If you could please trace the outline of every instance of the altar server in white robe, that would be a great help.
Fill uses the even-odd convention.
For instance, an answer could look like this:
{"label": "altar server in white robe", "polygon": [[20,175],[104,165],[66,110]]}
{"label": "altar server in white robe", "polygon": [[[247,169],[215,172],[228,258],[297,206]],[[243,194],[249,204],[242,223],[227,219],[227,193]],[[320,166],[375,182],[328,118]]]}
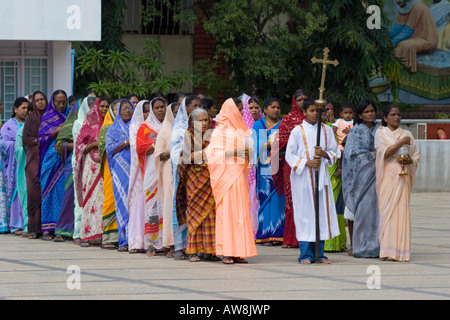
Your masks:
{"label": "altar server in white robe", "polygon": [[[296,229],[296,237],[299,242],[300,254],[298,261],[302,264],[309,264],[316,261],[315,252],[315,243],[316,239],[315,232],[315,168],[319,168],[319,215],[320,237],[320,254],[319,263],[331,263],[324,255],[324,241],[339,235],[339,229],[328,166],[332,166],[336,160],[338,151],[337,143],[332,129],[326,125],[322,125],[321,132],[320,147],[316,147],[317,142],[318,108],[313,99],[306,99],[303,104],[306,120],[292,130],[287,146],[285,158],[287,162],[292,168],[290,178],[291,182],[294,213],[294,221]],[[314,159],[314,155],[320,155],[322,159]]]}

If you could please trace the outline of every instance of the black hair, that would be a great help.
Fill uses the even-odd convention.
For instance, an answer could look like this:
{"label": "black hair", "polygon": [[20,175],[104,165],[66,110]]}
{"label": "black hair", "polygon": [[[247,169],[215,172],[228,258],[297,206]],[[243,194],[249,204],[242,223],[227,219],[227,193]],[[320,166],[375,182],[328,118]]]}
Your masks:
{"label": "black hair", "polygon": [[259,101],[257,97],[252,97],[248,100],[248,104],[253,103],[257,103],[259,106]]}
{"label": "black hair", "polygon": [[110,103],[110,102],[108,98],[104,97],[100,97],[99,100],[99,104],[103,101],[107,101],[109,105]]}
{"label": "black hair", "polygon": [[274,97],[270,97],[266,99],[265,100],[263,104],[263,108],[265,109],[271,105],[275,102],[279,102],[277,103],[281,104],[280,100],[278,98]]}
{"label": "black hair", "polygon": [[200,99],[197,94],[190,94],[185,97],[185,105],[187,106],[191,104],[192,102],[193,101],[197,99],[200,100]]}
{"label": "black hair", "polygon": [[136,94],[132,93],[127,95],[126,94],[125,99],[129,100],[133,97],[137,97],[138,99],[138,96]]}
{"label": "black hair", "polygon": [[310,106],[315,105],[315,99],[311,98],[308,98],[303,101],[303,110],[306,111]]}
{"label": "black hair", "polygon": [[153,98],[150,103],[151,103],[153,109],[153,106],[154,102],[159,101],[163,102],[165,106],[166,102],[166,101],[163,97],[159,96],[157,96]]}
{"label": "black hair", "polygon": [[366,98],[366,99],[361,100],[356,109],[356,113],[354,123],[357,124],[363,123],[363,121],[359,116],[359,114],[362,114],[365,109],[370,105],[372,105],[374,108],[376,112],[377,109],[375,104],[370,98]]}
{"label": "black hair", "polygon": [[206,110],[208,110],[214,106],[215,105],[215,101],[214,100],[209,98],[206,98],[201,100],[202,108]]}
{"label": "black hair", "polygon": [[176,102],[174,102],[170,105],[171,107],[171,111],[173,112],[175,108],[180,106],[180,103]]}
{"label": "black hair", "polygon": [[186,94],[181,92],[179,92],[175,94],[173,98],[173,102],[178,102],[179,99],[182,98],[186,97]]}
{"label": "black hair", "polygon": [[71,103],[76,101],[77,99],[72,95],[70,97],[69,95],[68,101],[70,105]]}
{"label": "black hair", "polygon": [[166,104],[167,101],[168,102],[167,96],[163,95],[165,94],[159,93],[156,93],[152,94],[150,101],[151,100],[152,100],[156,98],[162,98]]}
{"label": "black hair", "polygon": [[[15,111],[14,109],[18,108],[20,106],[24,103],[26,103],[30,104],[29,100],[27,98],[23,97],[19,97],[14,101],[13,110],[11,118],[14,118],[16,116]],[[28,110],[29,108],[29,104],[27,108]]]}
{"label": "black hair", "polygon": [[381,119],[382,126],[386,127],[387,126],[387,122],[384,119],[384,117],[387,117],[392,109],[397,108],[398,108],[398,105],[394,104],[389,104],[383,108],[382,117],[382,121]]}
{"label": "black hair", "polygon": [[354,107],[352,103],[348,101],[346,101],[342,103],[340,107],[340,111],[342,112],[344,108],[345,109],[352,108],[350,109],[354,110]]}
{"label": "black hair", "polygon": [[233,97],[233,100],[236,105],[237,105],[243,102],[242,101],[241,99],[237,97]]}
{"label": "black hair", "polygon": [[59,89],[55,91],[52,96],[52,100],[54,101],[56,95],[62,94],[65,95],[67,101],[67,97],[68,97],[66,92],[64,90],[60,89]]}

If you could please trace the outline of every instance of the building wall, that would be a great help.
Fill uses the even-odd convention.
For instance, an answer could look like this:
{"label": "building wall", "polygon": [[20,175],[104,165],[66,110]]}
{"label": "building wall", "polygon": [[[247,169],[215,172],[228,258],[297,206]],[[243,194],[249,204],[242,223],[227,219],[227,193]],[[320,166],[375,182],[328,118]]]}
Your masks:
{"label": "building wall", "polygon": [[[158,39],[162,53],[161,61],[164,63],[163,70],[163,75],[168,75],[173,71],[180,70],[182,69],[190,73],[193,71],[193,46],[192,44],[193,40],[193,35],[137,35],[123,34],[123,41],[129,51],[138,53],[142,52],[142,49],[147,39],[152,38]],[[192,92],[193,90],[191,83],[185,83],[185,85],[177,91],[186,92]]]}

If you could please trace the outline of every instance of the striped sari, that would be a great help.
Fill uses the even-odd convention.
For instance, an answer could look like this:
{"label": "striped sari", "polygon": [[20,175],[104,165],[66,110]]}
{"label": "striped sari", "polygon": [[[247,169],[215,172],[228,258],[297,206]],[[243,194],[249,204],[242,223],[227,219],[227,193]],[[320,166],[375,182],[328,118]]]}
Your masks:
{"label": "striped sari", "polygon": [[120,115],[120,109],[123,103],[127,101],[133,106],[134,106],[130,101],[123,99],[119,105],[117,115],[113,123],[108,130],[105,136],[105,144],[107,159],[113,182],[113,190],[115,202],[115,207],[119,238],[119,247],[123,247],[128,246],[128,226],[129,216],[127,208],[128,191],[131,159],[130,149],[126,148],[115,154],[114,153],[119,146],[124,141],[129,139],[129,132],[130,120],[125,124]]}
{"label": "striped sari", "polygon": [[128,233],[128,240],[129,250],[142,251],[145,249],[144,241],[145,225],[145,199],[143,187],[143,175],[141,174],[140,163],[137,150],[138,139],[137,137],[139,129],[144,122],[145,121],[143,111],[144,104],[150,102],[147,100],[141,100],[137,105],[130,124],[130,150],[131,154],[130,173],[130,180],[128,192],[127,206],[129,214]]}
{"label": "striped sari", "polygon": [[75,206],[74,201],[74,186],[73,181],[72,158],[73,150],[68,150],[68,144],[73,143],[73,137],[72,132],[73,124],[77,118],[79,105],[80,101],[77,101],[73,107],[66,120],[63,124],[62,128],[56,139],[55,148],[62,158],[64,164],[65,186],[65,191],[59,219],[55,229],[55,235],[59,235],[69,237],[73,237],[74,229],[74,210]]}
{"label": "striped sari", "polygon": [[97,99],[86,116],[85,120],[76,141],[75,157],[76,159],[74,170],[74,178],[77,188],[76,194],[78,203],[82,209],[81,232],[81,240],[96,244],[101,244],[103,231],[102,222],[102,210],[104,197],[103,194],[103,181],[101,173],[101,160],[97,148],[91,149],[89,153],[85,153],[87,146],[98,141],[99,134],[103,121],[99,106],[99,99]]}
{"label": "striped sari", "polygon": [[[178,167],[179,179],[177,193],[177,219],[179,224],[187,224],[188,230],[186,254],[196,254],[200,253],[211,254],[215,254],[215,231],[216,205],[211,187],[209,170],[205,161],[201,164],[185,163],[183,160]],[[186,132],[184,143],[183,156],[189,156],[192,152],[192,148],[197,144],[202,145],[202,150],[206,148],[209,144],[209,138],[201,139],[204,141],[198,141],[194,142],[194,131],[191,126]],[[195,135],[202,138],[202,135]]]}
{"label": "striped sari", "polygon": [[103,189],[104,199],[102,213],[103,234],[102,237],[102,245],[115,244],[119,243],[118,230],[115,209],[115,202],[113,190],[112,176],[111,175],[106,154],[105,141],[105,137],[109,127],[113,124],[115,117],[112,104],[110,107],[104,119],[103,124],[100,130],[98,141],[99,145],[98,149],[100,158],[102,159],[101,167],[101,171],[103,179]]}
{"label": "striped sari", "polygon": [[42,232],[54,232],[58,221],[65,191],[64,186],[65,184],[64,169],[61,158],[55,148],[56,137],[52,138],[52,134],[63,124],[69,111],[68,106],[64,115],[55,108],[52,100],[51,100],[42,118],[41,124],[39,132],[38,142],[40,153],[40,170],[38,176],[40,173],[41,191],[42,202],[41,207],[41,228]]}
{"label": "striped sari", "polygon": [[153,249],[160,250],[163,246],[162,236],[163,220],[163,214],[164,202],[157,198],[158,184],[158,173],[155,167],[154,154],[147,155],[147,152],[156,141],[157,136],[162,127],[162,123],[157,119],[153,111],[153,105],[150,103],[150,112],[145,122],[141,125],[137,134],[137,155],[139,159],[139,166],[143,181],[143,192],[145,203],[145,219],[144,242],[145,249],[152,251]]}

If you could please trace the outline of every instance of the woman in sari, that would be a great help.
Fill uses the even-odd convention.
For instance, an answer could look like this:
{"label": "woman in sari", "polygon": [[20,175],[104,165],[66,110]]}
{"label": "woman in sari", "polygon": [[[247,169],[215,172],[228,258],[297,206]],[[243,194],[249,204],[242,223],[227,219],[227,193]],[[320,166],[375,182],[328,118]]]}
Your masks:
{"label": "woman in sari", "polygon": [[294,127],[301,124],[306,117],[303,113],[303,101],[309,97],[305,91],[301,89],[297,89],[292,98],[292,108],[290,112],[283,117],[278,129],[279,129],[275,135],[273,145],[271,149],[271,167],[274,187],[276,188],[278,195],[285,194],[285,221],[282,248],[298,248],[299,246],[298,241],[296,237],[296,233],[293,215],[293,209],[290,176],[291,172],[291,168],[285,160],[285,153],[290,134]]}
{"label": "woman in sari", "polygon": [[143,190],[143,176],[140,167],[140,158],[138,157],[137,146],[137,135],[140,127],[146,119],[150,110],[150,102],[147,100],[141,100],[138,103],[132,117],[129,130],[130,134],[130,150],[131,156],[129,185],[128,190],[127,209],[129,214],[128,231],[128,241],[129,253],[144,253],[145,251],[144,239],[145,205],[145,194]]}
{"label": "woman in sari", "polygon": [[158,174],[157,199],[164,203],[162,217],[162,245],[166,251],[166,256],[173,257],[174,249],[174,242],[172,222],[173,202],[173,190],[171,166],[170,161],[170,143],[172,128],[174,120],[173,112],[172,110],[179,107],[179,102],[174,102],[166,109],[166,113],[159,133],[155,145],[154,158],[155,166],[155,170]]}
{"label": "woman in sari", "polygon": [[80,106],[81,100],[76,101],[62,126],[61,130],[56,138],[55,149],[60,155],[64,164],[65,190],[62,206],[58,222],[55,228],[55,235],[54,242],[64,242],[66,239],[73,238],[74,226],[74,211],[75,205],[72,161],[73,149],[74,144],[72,131],[74,122],[77,119],[79,106]]}
{"label": "woman in sari", "polygon": [[[380,243],[380,258],[388,260],[401,261],[405,262],[410,261],[411,233],[410,208],[410,195],[414,184],[415,174],[420,159],[420,155],[414,139],[410,132],[399,127],[401,119],[400,109],[395,105],[387,105],[383,111],[383,126],[377,132],[375,136],[375,146],[377,151],[376,166],[376,187],[380,212],[380,222],[378,232]],[[407,174],[400,174],[403,170]],[[402,147],[407,152],[402,152]]]}
{"label": "woman in sari", "polygon": [[[16,184],[17,192],[20,203],[23,219],[23,231],[22,236],[27,237],[28,235],[28,219],[27,196],[27,190],[23,186],[26,186],[26,177],[25,170],[27,154],[26,151],[26,147],[23,146],[22,135],[23,137],[24,124],[18,129],[15,144],[15,157],[17,164],[17,185]],[[30,102],[28,110],[28,115],[32,113],[33,108]]]}
{"label": "woman in sari", "polygon": [[185,249],[187,244],[187,224],[179,224],[177,220],[176,209],[176,194],[178,182],[178,164],[180,163],[181,155],[184,145],[184,138],[188,125],[188,117],[193,110],[201,107],[201,99],[196,95],[188,95],[183,100],[177,112],[174,122],[171,135],[170,157],[173,182],[173,190],[175,194],[173,196],[173,214],[174,242],[174,258],[178,260],[182,260],[186,259]]}
{"label": "woman in sari", "polygon": [[17,193],[17,162],[15,158],[15,142],[18,130],[23,126],[28,112],[29,101],[25,98],[21,97],[16,99],[14,103],[12,118],[7,121],[1,128],[0,153],[0,166],[2,169],[5,179],[0,180],[0,184],[4,184],[4,189],[6,192],[6,215],[3,216],[0,222],[0,232],[6,231],[10,231],[17,235],[22,235],[23,231],[23,220],[22,209],[20,205],[20,200]]}
{"label": "woman in sari", "polygon": [[376,151],[374,141],[376,132],[379,126],[375,123],[376,115],[376,108],[374,103],[369,99],[364,99],[358,105],[356,110],[355,125],[349,133],[345,147],[342,165],[342,189],[344,200],[346,206],[354,216],[351,254],[355,257],[360,258],[374,258],[379,256],[378,224],[379,218],[377,196],[375,186],[376,179],[375,160]]}
{"label": "woman in sari", "polygon": [[101,166],[101,170],[103,181],[103,189],[104,199],[102,211],[102,223],[103,227],[102,242],[102,248],[107,249],[116,249],[119,239],[115,208],[115,203],[112,178],[110,171],[106,154],[105,141],[106,134],[109,128],[114,122],[117,112],[118,104],[121,102],[117,100],[110,105],[107,113],[104,119],[103,124],[100,130],[98,141],[98,146],[99,156],[102,160]]}
{"label": "woman in sari", "polygon": [[[328,166],[331,184],[333,191],[333,196],[338,219],[339,229],[340,234],[337,236],[328,240],[325,240],[324,249],[325,252],[340,252],[346,249],[347,236],[346,235],[346,223],[343,216],[344,210],[343,198],[341,190],[342,180],[339,168],[339,161],[335,161],[332,166]],[[324,108],[324,111],[322,115],[322,122],[333,128],[333,123],[335,123],[334,108],[333,102],[329,99],[325,98],[327,102]],[[338,137],[335,133],[336,142],[338,142]]]}
{"label": "woman in sari", "polygon": [[42,240],[52,240],[56,225],[59,219],[59,216],[65,191],[64,167],[60,156],[55,149],[55,145],[56,139],[69,112],[67,94],[61,90],[57,90],[53,94],[48,106],[42,117],[39,133],[38,143],[40,155],[40,175],[42,200],[41,209],[41,228],[43,233]]}
{"label": "woman in sari", "polygon": [[280,112],[280,101],[276,98],[269,98],[264,101],[264,110],[265,116],[253,124],[253,138],[255,142],[254,160],[256,164],[256,190],[258,197],[259,206],[258,215],[258,225],[256,237],[256,242],[265,245],[281,244],[283,242],[284,224],[285,217],[284,213],[285,201],[285,194],[279,195],[274,186],[271,171],[271,165],[268,158],[271,148],[272,140],[278,129],[280,122],[279,116]]}
{"label": "woman in sari", "polygon": [[[182,154],[183,161],[179,165],[178,169],[179,175],[179,179],[177,195],[177,217],[180,224],[186,223],[188,227],[188,233],[186,251],[191,262],[196,262],[201,260],[216,261],[221,261],[215,254],[215,202],[211,187],[208,168],[204,155],[204,150],[209,144],[211,132],[211,120],[204,109],[196,109],[191,113],[189,121],[189,127],[185,134],[184,147]],[[180,204],[185,203],[185,208],[180,206]]]}
{"label": "woman in sari", "polygon": [[95,101],[87,115],[76,141],[75,157],[74,178],[77,183],[76,200],[82,209],[81,232],[81,247],[87,247],[90,245],[100,245],[102,241],[102,235],[103,231],[102,224],[102,210],[104,197],[103,192],[103,180],[101,174],[101,159],[98,152],[98,138],[104,117],[109,109],[109,102],[104,98],[100,98]]}
{"label": "woman in sari", "polygon": [[39,237],[41,233],[41,189],[38,177],[40,159],[39,149],[37,144],[41,119],[48,105],[48,100],[44,93],[38,91],[34,92],[32,97],[33,113],[26,118],[22,138],[23,146],[27,148],[27,155],[25,171],[27,184],[27,198],[28,220],[28,239],[35,239]]}
{"label": "woman in sari", "polygon": [[158,172],[156,171],[154,158],[155,144],[158,135],[161,130],[166,111],[166,104],[163,98],[159,97],[153,99],[150,104],[149,113],[145,121],[140,127],[137,133],[136,152],[139,162],[139,173],[142,180],[141,190],[144,197],[144,213],[141,220],[144,225],[143,231],[143,241],[147,256],[154,256],[158,251],[163,249],[162,238],[163,224],[163,215],[164,203],[157,197],[158,185]]}
{"label": "woman in sari", "polygon": [[[251,205],[250,211],[251,215],[252,226],[256,240],[256,236],[258,228],[258,215],[259,205],[257,193],[256,182],[255,166],[253,164],[249,169],[249,197]],[[261,117],[261,113],[258,99],[255,97],[250,97],[245,94],[242,96],[243,106],[243,117],[245,122],[248,129],[252,129],[255,121],[259,121]]]}
{"label": "woman in sari", "polygon": [[217,118],[218,124],[212,134],[211,141],[206,151],[211,186],[216,204],[216,254],[224,256],[222,262],[227,264],[240,263],[248,263],[244,258],[257,255],[250,215],[250,204],[248,196],[249,189],[248,182],[248,167],[250,152],[249,146],[245,146],[245,140],[250,134],[242,116],[242,109],[238,108],[231,97],[222,106]]}
{"label": "woman in sari", "polygon": [[[88,96],[83,99],[79,108],[77,118],[74,122],[72,129],[72,138],[74,142],[73,150],[76,150],[76,146],[77,138],[79,134],[90,108],[97,98],[93,96]],[[77,198],[77,189],[78,191],[77,183],[79,182],[74,180],[74,218],[74,231],[73,236],[74,240],[73,244],[80,245],[81,243],[81,227],[82,213],[82,209],[79,204]],[[76,156],[73,151],[71,160],[72,164],[72,168],[75,168]]]}
{"label": "woman in sari", "polygon": [[105,137],[105,144],[107,159],[113,182],[113,190],[115,202],[116,219],[117,219],[119,238],[119,251],[124,252],[128,252],[128,228],[129,214],[127,209],[127,205],[131,157],[129,135],[129,129],[131,120],[134,110],[134,105],[130,100],[123,99],[118,107],[118,113],[113,123],[109,128]]}

